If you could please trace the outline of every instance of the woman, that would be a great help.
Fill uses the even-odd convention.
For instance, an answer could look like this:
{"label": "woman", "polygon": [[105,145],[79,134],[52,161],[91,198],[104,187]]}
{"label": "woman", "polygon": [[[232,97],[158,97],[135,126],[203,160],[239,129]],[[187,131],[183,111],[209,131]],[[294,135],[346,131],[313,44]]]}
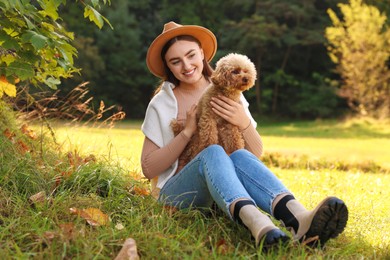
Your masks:
{"label": "woman", "polygon": [[[141,162],[144,176],[152,180],[152,186],[156,188],[159,202],[180,208],[197,207],[210,207],[214,202],[233,220],[243,224],[249,229],[257,244],[262,243],[265,249],[289,241],[290,237],[272,223],[270,218],[261,211],[266,212],[282,222],[291,232],[294,240],[303,241],[317,237],[310,245],[324,244],[328,239],[336,237],[344,230],[348,217],[348,211],[343,201],[335,197],[327,197],[312,211],[306,210],[292,194],[270,170],[258,159],[262,153],[262,140],[256,129],[256,123],[249,112],[248,104],[243,95],[239,103],[223,97],[214,99],[212,105],[214,112],[229,122],[239,127],[245,139],[246,148],[234,152],[229,157],[220,145],[212,145],[206,148],[185,166],[180,162],[179,157],[197,128],[195,115],[197,102],[210,83],[209,78],[212,72],[209,63],[217,50],[217,43],[214,34],[206,28],[194,25],[180,25],[170,21],[165,25],[162,33],[156,37],[149,47],[146,60],[149,70],[156,76],[162,79],[162,83],[148,106],[142,128],[145,138],[142,151]],[[170,128],[170,121],[175,118],[184,123],[184,128],[179,135],[174,136]]]}

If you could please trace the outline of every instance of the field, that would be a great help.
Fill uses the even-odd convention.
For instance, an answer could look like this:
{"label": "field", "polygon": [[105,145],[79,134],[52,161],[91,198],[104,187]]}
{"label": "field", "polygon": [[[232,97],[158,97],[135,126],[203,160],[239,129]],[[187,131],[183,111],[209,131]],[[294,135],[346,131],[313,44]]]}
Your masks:
{"label": "field", "polygon": [[[120,122],[114,128],[78,126],[70,126],[60,123],[52,123],[58,150],[64,152],[69,151],[85,159],[92,153],[97,159],[97,165],[79,165],[69,178],[59,185],[50,202],[41,207],[30,209],[22,202],[24,198],[41,189],[47,189],[40,179],[34,179],[24,164],[29,164],[21,159],[17,166],[8,165],[4,155],[2,161],[7,174],[1,177],[3,183],[15,177],[12,172],[23,170],[33,188],[28,189],[22,185],[16,187],[22,192],[13,198],[6,189],[0,189],[2,212],[0,241],[5,241],[0,248],[0,253],[8,258],[58,259],[62,258],[87,259],[114,259],[126,238],[131,237],[136,241],[139,255],[145,259],[319,259],[327,258],[348,259],[385,259],[390,257],[390,199],[390,148],[390,129],[388,123],[368,120],[297,122],[268,122],[259,120],[258,130],[262,135],[265,149],[264,160],[307,208],[312,208],[327,195],[334,195],[344,199],[349,209],[349,221],[345,232],[336,239],[329,241],[325,249],[308,249],[303,246],[294,244],[280,251],[265,255],[255,248],[246,230],[226,219],[218,210],[209,212],[193,211],[174,212],[160,206],[146,191],[149,184],[142,176],[139,162],[143,139],[139,122]],[[110,225],[101,227],[92,227],[85,224],[82,219],[69,215],[69,208],[80,208],[97,207],[110,216]],[[34,124],[34,130],[51,138],[48,128]],[[63,227],[72,222],[72,235]],[[26,183],[25,179],[21,177],[13,182]],[[127,184],[122,188],[121,183],[130,182],[131,188]]]}
{"label": "field", "polygon": [[[354,164],[359,163],[374,162],[384,168],[390,170],[390,129],[387,124],[380,124],[368,121],[356,121],[351,120],[344,122],[333,121],[272,123],[258,123],[258,130],[263,138],[265,153],[277,153],[289,157],[305,156],[310,160],[342,161]],[[70,128],[65,125],[55,125],[56,133],[61,145],[69,149],[77,149],[86,153],[100,154],[106,158],[117,161],[127,166],[138,170],[143,139],[143,135],[140,129],[141,122],[117,123],[114,129],[106,128],[91,128],[84,126]]]}
{"label": "field", "polygon": [[[383,168],[386,173],[351,171],[340,171],[329,169],[312,170],[302,169],[287,169],[273,168],[274,172],[287,184],[296,195],[304,201],[308,208],[313,207],[325,196],[334,195],[338,196],[347,202],[350,212],[350,221],[344,239],[350,239],[354,237],[363,242],[381,249],[389,249],[390,241],[390,235],[380,231],[390,230],[390,201],[385,198],[390,198],[390,177],[389,173],[390,165],[390,129],[380,125],[376,125],[366,121],[352,121],[342,122],[330,121],[322,122],[311,122],[267,123],[258,127],[263,139],[266,153],[277,153],[287,158],[292,157],[302,157],[312,160],[342,161],[354,164],[373,162]],[[60,142],[72,149],[76,149],[89,153],[98,153],[104,158],[116,161],[135,172],[141,172],[139,164],[143,138],[138,121],[130,123],[120,123],[113,129],[91,129],[87,127],[80,127],[75,129],[64,127],[57,127],[57,135]],[[368,227],[363,223],[369,223]],[[105,147],[109,147],[108,151]]]}

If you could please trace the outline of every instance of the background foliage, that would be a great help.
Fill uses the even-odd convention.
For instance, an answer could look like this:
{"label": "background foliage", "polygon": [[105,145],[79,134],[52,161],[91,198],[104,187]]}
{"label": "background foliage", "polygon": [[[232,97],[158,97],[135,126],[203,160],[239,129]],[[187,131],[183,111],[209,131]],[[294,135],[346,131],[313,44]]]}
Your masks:
{"label": "background foliage", "polygon": [[340,20],[333,10],[327,10],[334,26],[326,28],[325,34],[329,42],[329,51],[333,62],[337,64],[337,71],[343,79],[339,94],[346,98],[350,108],[362,115],[375,115],[379,116],[382,114],[390,115],[390,71],[386,63],[389,59],[390,55],[390,28],[383,30],[386,19],[386,15],[380,13],[375,7],[362,4],[362,0],[351,0],[350,5],[342,4],[338,4],[343,15],[344,19]]}

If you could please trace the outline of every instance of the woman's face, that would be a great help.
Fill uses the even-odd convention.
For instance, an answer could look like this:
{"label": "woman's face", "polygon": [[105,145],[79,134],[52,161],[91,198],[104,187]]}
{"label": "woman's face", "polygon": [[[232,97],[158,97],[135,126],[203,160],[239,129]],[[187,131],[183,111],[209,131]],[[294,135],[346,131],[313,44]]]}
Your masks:
{"label": "woman's face", "polygon": [[170,47],[166,53],[165,58],[168,67],[176,78],[181,82],[188,84],[193,84],[199,81],[203,77],[202,73],[203,69],[203,63],[204,55],[203,51],[196,42],[189,41],[185,40],[179,40]]}

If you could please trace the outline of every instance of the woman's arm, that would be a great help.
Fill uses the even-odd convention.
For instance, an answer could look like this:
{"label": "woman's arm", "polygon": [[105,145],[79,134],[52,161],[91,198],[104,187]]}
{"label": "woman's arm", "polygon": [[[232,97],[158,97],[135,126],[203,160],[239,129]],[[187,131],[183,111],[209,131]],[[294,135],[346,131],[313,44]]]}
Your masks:
{"label": "woman's arm", "polygon": [[211,104],[215,113],[230,123],[239,127],[242,132],[245,143],[245,148],[251,152],[259,158],[262,154],[263,150],[263,146],[261,138],[255,127],[252,122],[249,110],[247,112],[242,102],[237,102],[230,99],[224,96],[220,96],[217,98],[212,98]]}
{"label": "woman's arm", "polygon": [[184,128],[172,141],[165,146],[161,148],[151,141],[149,138],[145,137],[141,157],[141,165],[143,172],[144,176],[151,179],[157,176],[163,172],[171,166],[179,157],[184,150],[197,128],[196,121],[196,111],[197,105],[193,105],[190,110],[186,112],[186,120]]}
{"label": "woman's arm", "polygon": [[263,151],[263,146],[262,139],[260,135],[252,124],[250,124],[246,129],[242,130],[243,137],[245,141],[245,148],[254,154],[258,158],[262,155]]}
{"label": "woman's arm", "polygon": [[190,139],[181,132],[181,133],[174,138],[169,144],[161,148],[159,147],[146,137],[145,136],[141,157],[141,165],[143,173],[146,178],[151,179],[157,176],[163,172],[171,166],[178,158],[186,146]]}

